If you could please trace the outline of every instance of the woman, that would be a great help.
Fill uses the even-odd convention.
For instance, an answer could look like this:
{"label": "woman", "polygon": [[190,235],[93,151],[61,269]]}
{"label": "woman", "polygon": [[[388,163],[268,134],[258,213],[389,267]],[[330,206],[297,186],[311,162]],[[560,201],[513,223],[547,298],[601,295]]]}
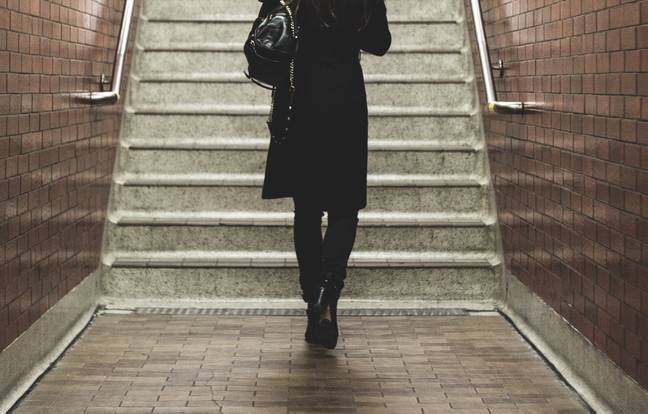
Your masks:
{"label": "woman", "polygon": [[[376,55],[384,55],[392,44],[384,0],[290,0],[289,4],[295,13],[299,29],[299,50],[295,60],[295,82],[294,109],[286,141],[280,143],[272,140],[269,148],[262,195],[265,199],[291,197],[294,201],[294,243],[298,261],[302,296],[307,304],[308,323],[305,340],[332,349],[337,345],[338,333],[336,312],[338,299],[344,285],[347,263],[355,240],[359,209],[366,208],[368,116],[363,74],[360,62],[360,49]],[[264,2],[259,15],[265,15],[279,5],[279,0],[259,0]],[[288,87],[278,89],[275,94],[275,107],[286,106],[281,101]],[[328,226],[323,239],[321,232],[322,211],[328,211]]]}

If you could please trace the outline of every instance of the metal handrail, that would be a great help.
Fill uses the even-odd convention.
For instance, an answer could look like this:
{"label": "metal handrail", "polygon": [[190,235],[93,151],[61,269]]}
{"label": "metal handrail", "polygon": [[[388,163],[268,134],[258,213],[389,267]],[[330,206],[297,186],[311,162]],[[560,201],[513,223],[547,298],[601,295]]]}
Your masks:
{"label": "metal handrail", "polygon": [[[114,59],[112,78],[110,80],[111,88],[107,91],[92,91],[78,94],[77,97],[83,101],[93,104],[109,105],[118,103],[120,99],[120,90],[127,51],[130,28],[134,10],[135,0],[125,0],[123,13],[121,23],[120,33]],[[102,74],[100,84],[102,87],[108,83],[104,74]]]}
{"label": "metal handrail", "polygon": [[[485,90],[486,91],[487,107],[489,112],[504,113],[522,113],[530,105],[523,102],[507,101],[498,101],[493,79],[492,68],[488,51],[488,47],[483,22],[480,0],[471,0],[471,7],[473,16],[474,28],[479,52]],[[500,59],[497,69],[503,71],[503,64]]]}

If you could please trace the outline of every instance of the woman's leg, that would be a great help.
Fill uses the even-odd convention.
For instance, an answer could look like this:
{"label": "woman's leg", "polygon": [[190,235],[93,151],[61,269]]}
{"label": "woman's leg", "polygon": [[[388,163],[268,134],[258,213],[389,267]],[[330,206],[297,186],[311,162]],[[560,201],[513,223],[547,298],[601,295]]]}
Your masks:
{"label": "woman's leg", "polygon": [[323,279],[321,283],[316,304],[320,316],[319,325],[318,343],[327,348],[332,349],[336,346],[339,334],[337,320],[337,304],[346,276],[346,268],[355,240],[358,221],[358,210],[329,210],[328,224],[322,247],[322,269]]}
{"label": "woman's leg", "polygon": [[332,210],[328,211],[328,224],[322,247],[322,272],[325,277],[334,279],[336,285],[341,289],[344,285],[344,280],[346,276],[347,263],[355,242],[358,220],[358,210]]}
{"label": "woman's leg", "polygon": [[321,219],[323,215],[323,211],[319,208],[309,203],[305,200],[294,198],[294,244],[299,267],[299,279],[302,292],[302,296],[305,302],[314,302],[317,289],[321,279],[322,245]]}

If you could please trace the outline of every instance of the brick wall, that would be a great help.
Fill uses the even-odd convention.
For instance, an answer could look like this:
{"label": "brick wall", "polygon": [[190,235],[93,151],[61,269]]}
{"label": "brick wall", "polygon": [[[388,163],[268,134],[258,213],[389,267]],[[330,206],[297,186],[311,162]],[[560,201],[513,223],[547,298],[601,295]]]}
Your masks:
{"label": "brick wall", "polygon": [[[503,79],[495,78],[499,100],[519,100],[545,103],[547,111],[525,115],[486,115],[485,126],[508,270],[534,291],[599,349],[644,387],[648,387],[648,1],[598,0],[481,0],[492,62],[501,57],[509,67]],[[482,70],[476,60],[476,71]],[[469,1],[465,1],[470,16]]]}
{"label": "brick wall", "polygon": [[46,311],[98,266],[104,219],[120,124],[121,106],[93,107],[70,100],[70,92],[97,90],[100,73],[111,74],[124,0],[0,0],[0,351],[6,347]]}

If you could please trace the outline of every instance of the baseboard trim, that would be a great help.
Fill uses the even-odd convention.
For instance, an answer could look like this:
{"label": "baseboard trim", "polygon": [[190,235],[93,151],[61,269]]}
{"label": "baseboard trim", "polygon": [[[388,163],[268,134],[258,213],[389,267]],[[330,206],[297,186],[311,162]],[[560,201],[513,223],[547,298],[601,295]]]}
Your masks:
{"label": "baseboard trim", "polygon": [[53,306],[31,326],[5,349],[0,352],[0,383],[0,413],[7,412],[29,389],[48,368],[54,363],[70,344],[86,326],[93,316],[97,304],[99,272],[95,271],[86,278]]}
{"label": "baseboard trim", "polygon": [[513,275],[506,271],[505,278],[507,287],[505,300],[498,305],[500,309],[557,370],[595,412],[599,414],[608,413],[648,413],[648,392],[592,344],[565,319]]}

